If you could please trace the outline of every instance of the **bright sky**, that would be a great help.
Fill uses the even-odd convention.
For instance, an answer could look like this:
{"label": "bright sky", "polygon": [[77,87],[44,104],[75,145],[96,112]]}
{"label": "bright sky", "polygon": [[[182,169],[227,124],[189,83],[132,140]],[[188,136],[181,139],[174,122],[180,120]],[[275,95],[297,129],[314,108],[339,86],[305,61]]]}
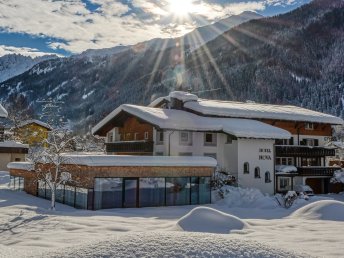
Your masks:
{"label": "bright sky", "polygon": [[238,14],[244,11],[254,11],[266,16],[287,12],[311,0],[168,0],[9,0],[0,0],[0,56],[10,53],[20,53],[37,56],[43,53],[56,53],[64,55],[79,53],[87,49],[109,48],[119,45],[129,45],[159,37],[163,38],[180,36],[199,26],[205,25],[234,14]]}

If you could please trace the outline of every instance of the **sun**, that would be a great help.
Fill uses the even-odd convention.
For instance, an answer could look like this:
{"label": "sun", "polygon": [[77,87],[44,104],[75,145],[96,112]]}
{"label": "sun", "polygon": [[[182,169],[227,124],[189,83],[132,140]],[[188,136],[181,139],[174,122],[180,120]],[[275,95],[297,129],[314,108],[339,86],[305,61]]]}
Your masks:
{"label": "sun", "polygon": [[186,16],[194,11],[195,7],[194,3],[193,5],[193,0],[168,0],[168,6],[169,10],[173,15],[178,16]]}

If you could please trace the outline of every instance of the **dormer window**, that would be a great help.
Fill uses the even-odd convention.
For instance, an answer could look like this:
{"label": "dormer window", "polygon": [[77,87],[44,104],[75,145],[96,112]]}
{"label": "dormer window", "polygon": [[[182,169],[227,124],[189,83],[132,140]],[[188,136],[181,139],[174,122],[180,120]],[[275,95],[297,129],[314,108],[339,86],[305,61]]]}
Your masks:
{"label": "dormer window", "polygon": [[308,130],[314,130],[314,124],[312,123],[306,123],[305,125],[305,129]]}

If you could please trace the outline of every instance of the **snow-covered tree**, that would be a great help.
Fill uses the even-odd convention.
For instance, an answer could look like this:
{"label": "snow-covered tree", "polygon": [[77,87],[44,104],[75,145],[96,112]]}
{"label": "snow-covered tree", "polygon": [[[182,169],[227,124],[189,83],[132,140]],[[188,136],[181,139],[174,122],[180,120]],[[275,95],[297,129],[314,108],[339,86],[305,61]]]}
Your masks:
{"label": "snow-covered tree", "polygon": [[60,185],[65,184],[72,181],[71,173],[68,170],[67,164],[73,164],[73,160],[69,157],[68,157],[67,153],[73,151],[76,139],[69,130],[62,129],[53,129],[49,134],[48,138],[42,142],[41,146],[37,146],[30,150],[30,154],[28,159],[32,164],[32,170],[36,172],[37,180],[43,180],[51,191],[51,205],[50,209],[55,211],[55,206],[56,190]]}

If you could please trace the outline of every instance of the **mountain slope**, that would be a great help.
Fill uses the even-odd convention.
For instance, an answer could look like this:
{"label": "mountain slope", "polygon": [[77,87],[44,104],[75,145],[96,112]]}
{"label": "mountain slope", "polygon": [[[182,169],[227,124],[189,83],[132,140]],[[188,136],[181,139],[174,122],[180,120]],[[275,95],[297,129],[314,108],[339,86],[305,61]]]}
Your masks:
{"label": "mountain slope", "polygon": [[[158,51],[155,45],[139,44],[111,55],[99,56],[79,56],[45,61],[38,64],[28,71],[0,84],[0,97],[2,102],[7,101],[11,95],[21,92],[31,102],[34,109],[39,113],[40,107],[36,100],[50,97],[65,101],[62,111],[75,129],[84,131],[122,103],[146,104],[156,97],[167,94],[174,89],[190,89],[202,97],[232,100],[250,100],[273,103],[294,104],[344,117],[342,99],[344,91],[344,6],[342,1],[317,0],[292,12],[279,16],[249,21],[232,29],[201,47],[191,52],[179,45]],[[217,89],[214,91],[205,91],[210,89]]]}
{"label": "mountain slope", "polygon": [[25,56],[17,54],[6,54],[8,55],[1,56],[0,59],[0,83],[8,79],[18,75],[28,70],[38,63],[47,60],[54,58],[57,58],[57,56],[51,55],[42,56],[33,58],[29,56]]}

